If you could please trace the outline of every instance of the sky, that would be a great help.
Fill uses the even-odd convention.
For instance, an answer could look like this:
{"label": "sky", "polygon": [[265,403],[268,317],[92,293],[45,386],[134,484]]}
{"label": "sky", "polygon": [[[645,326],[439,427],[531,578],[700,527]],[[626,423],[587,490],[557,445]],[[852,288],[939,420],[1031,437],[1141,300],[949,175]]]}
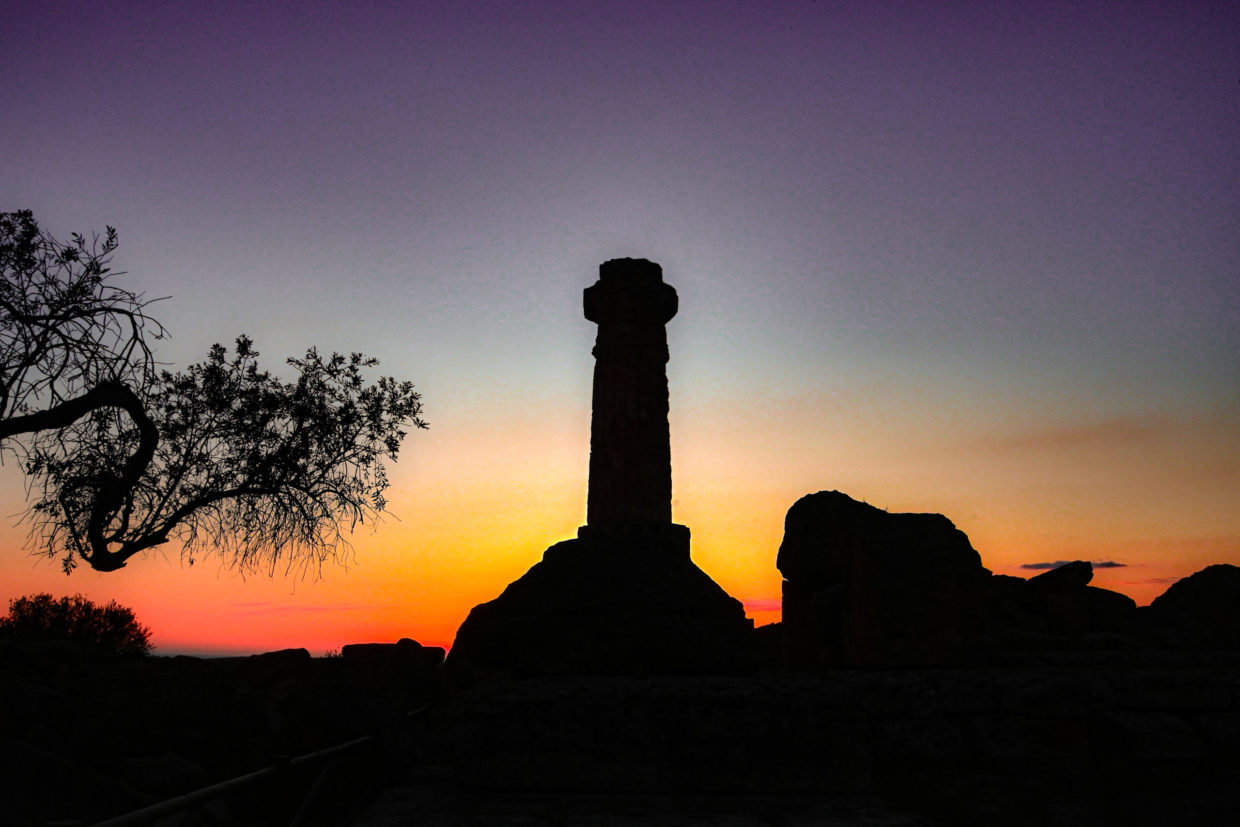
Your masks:
{"label": "sky", "polygon": [[30,209],[53,235],[119,229],[115,283],[163,300],[151,312],[172,334],[156,355],[179,367],[246,332],[272,369],[309,347],[378,356],[382,373],[415,382],[431,429],[411,433],[392,468],[388,519],[354,534],[352,559],[317,578],[240,576],[213,557],[186,566],[173,547],[135,559],[118,573],[62,572],[25,547],[23,476],[11,458],[0,471],[0,601],[40,591],[124,602],[152,629],[158,652],[252,652],[303,645],[317,655],[348,643],[408,638],[446,647],[472,605],[491,599],[585,521],[594,326],[582,317],[581,296],[604,260],[631,255],[660,262],[681,303],[668,329],[674,519],[693,530],[693,559],[762,623],[779,620],[780,576],[774,565],[786,510],[803,494],[834,489],[892,511],[943,512],[966,534],[992,572],[1029,577],[1056,560],[1099,562],[1093,582],[1147,603],[1174,581],[1214,562],[1240,563],[1240,14],[1235,2],[355,2],[7,2],[0,20],[0,210]]}

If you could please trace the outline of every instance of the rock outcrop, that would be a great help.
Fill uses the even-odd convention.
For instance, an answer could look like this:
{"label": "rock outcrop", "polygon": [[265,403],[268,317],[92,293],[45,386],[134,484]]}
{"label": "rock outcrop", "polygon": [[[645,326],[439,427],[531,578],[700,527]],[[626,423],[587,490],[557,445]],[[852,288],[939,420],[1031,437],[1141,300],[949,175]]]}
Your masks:
{"label": "rock outcrop", "polygon": [[1136,603],[1126,595],[1089,585],[1093,575],[1092,564],[1087,561],[1073,561],[1027,580],[1001,575],[990,578],[985,587],[986,627],[983,635],[990,649],[1024,651],[1032,649],[1062,648],[1082,642],[1103,643],[1106,636],[1124,635],[1130,631],[1136,616]]}
{"label": "rock outcrop", "polygon": [[958,661],[968,652],[981,611],[982,588],[990,575],[966,536],[945,517],[935,514],[891,514],[836,491],[806,495],[790,508],[776,564],[784,577],[784,630],[789,659],[793,664],[829,666],[928,665]]}
{"label": "rock outcrop", "polygon": [[1029,589],[1040,594],[1067,593],[1085,588],[1092,581],[1093,573],[1092,564],[1086,561],[1073,561],[1055,567],[1027,580]]}
{"label": "rock outcrop", "polygon": [[441,666],[445,657],[445,650],[441,647],[425,647],[410,638],[403,638],[393,644],[385,643],[362,643],[345,645],[341,650],[341,657],[345,664],[360,674],[389,676],[398,675],[415,680],[424,679]]}
{"label": "rock outcrop", "polygon": [[1209,566],[1173,584],[1143,611],[1145,632],[1157,643],[1174,647],[1240,649],[1240,568],[1226,563]]}
{"label": "rock outcrop", "polygon": [[[1122,645],[1128,642],[1137,614],[1136,604],[1127,595],[1091,586],[1092,566],[1087,560],[1070,562],[1030,579],[991,575],[965,535],[941,514],[892,514],[834,491],[803,496],[788,512],[777,564],[784,577],[783,660],[797,667],[924,666],[1011,660],[1016,653]],[[1212,576],[1201,605],[1227,607],[1228,581],[1224,576]],[[1219,623],[1185,619],[1180,626],[1211,628]],[[1202,610],[1197,614],[1224,617],[1227,608]],[[1190,618],[1186,611],[1168,609],[1164,615]],[[1199,632],[1183,631],[1196,640],[1204,639]]]}

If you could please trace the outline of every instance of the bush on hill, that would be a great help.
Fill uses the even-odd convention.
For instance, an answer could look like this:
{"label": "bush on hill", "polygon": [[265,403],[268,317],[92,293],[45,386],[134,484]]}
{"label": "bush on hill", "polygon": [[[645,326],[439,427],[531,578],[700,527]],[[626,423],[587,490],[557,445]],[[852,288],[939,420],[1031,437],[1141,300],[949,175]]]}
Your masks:
{"label": "bush on hill", "polygon": [[151,648],[149,629],[138,622],[132,610],[112,600],[102,607],[81,595],[56,599],[49,594],[43,593],[14,599],[10,603],[8,616],[0,619],[0,639],[28,642],[69,642],[92,652],[120,655],[147,655]]}

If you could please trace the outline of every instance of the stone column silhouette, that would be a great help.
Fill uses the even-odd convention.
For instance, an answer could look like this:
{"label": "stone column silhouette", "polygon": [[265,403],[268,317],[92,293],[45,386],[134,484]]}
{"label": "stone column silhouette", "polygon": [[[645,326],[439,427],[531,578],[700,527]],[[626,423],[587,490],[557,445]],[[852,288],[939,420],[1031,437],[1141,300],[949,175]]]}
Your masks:
{"label": "stone column silhouette", "polygon": [[607,261],[600,266],[598,282],[583,291],[585,317],[598,325],[593,386],[587,525],[579,533],[582,537],[599,532],[648,532],[671,526],[671,466],[668,416],[669,398],[666,367],[669,357],[665,325],[679,309],[676,290],[662,280],[661,266],[648,260],[623,258]]}
{"label": "stone column silhouette", "polygon": [[491,672],[525,675],[636,675],[731,674],[748,669],[754,628],[742,605],[692,562],[690,528],[672,523],[666,324],[678,311],[677,292],[663,281],[660,265],[641,259],[614,259],[600,265],[598,282],[584,291],[584,316],[597,324],[587,520],[576,537],[551,545],[540,560],[492,601],[475,606],[459,629],[444,669],[476,678]]}

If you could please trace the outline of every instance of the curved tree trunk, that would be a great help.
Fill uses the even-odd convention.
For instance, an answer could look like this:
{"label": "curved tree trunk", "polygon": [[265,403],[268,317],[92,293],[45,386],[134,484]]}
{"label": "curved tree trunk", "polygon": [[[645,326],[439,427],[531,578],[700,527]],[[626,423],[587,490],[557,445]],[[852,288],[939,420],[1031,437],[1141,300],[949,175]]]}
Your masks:
{"label": "curved tree trunk", "polygon": [[100,571],[113,571],[124,566],[126,560],[140,549],[111,552],[105,533],[106,526],[152,461],[159,439],[159,431],[137,395],[127,386],[118,382],[109,381],[101,383],[81,396],[65,401],[46,410],[0,421],[0,441],[17,435],[63,428],[68,426],[97,409],[108,407],[120,408],[128,414],[139,430],[139,446],[126,462],[119,475],[110,475],[100,480],[88,520],[86,535],[88,549],[80,549],[82,556],[91,567]]}

